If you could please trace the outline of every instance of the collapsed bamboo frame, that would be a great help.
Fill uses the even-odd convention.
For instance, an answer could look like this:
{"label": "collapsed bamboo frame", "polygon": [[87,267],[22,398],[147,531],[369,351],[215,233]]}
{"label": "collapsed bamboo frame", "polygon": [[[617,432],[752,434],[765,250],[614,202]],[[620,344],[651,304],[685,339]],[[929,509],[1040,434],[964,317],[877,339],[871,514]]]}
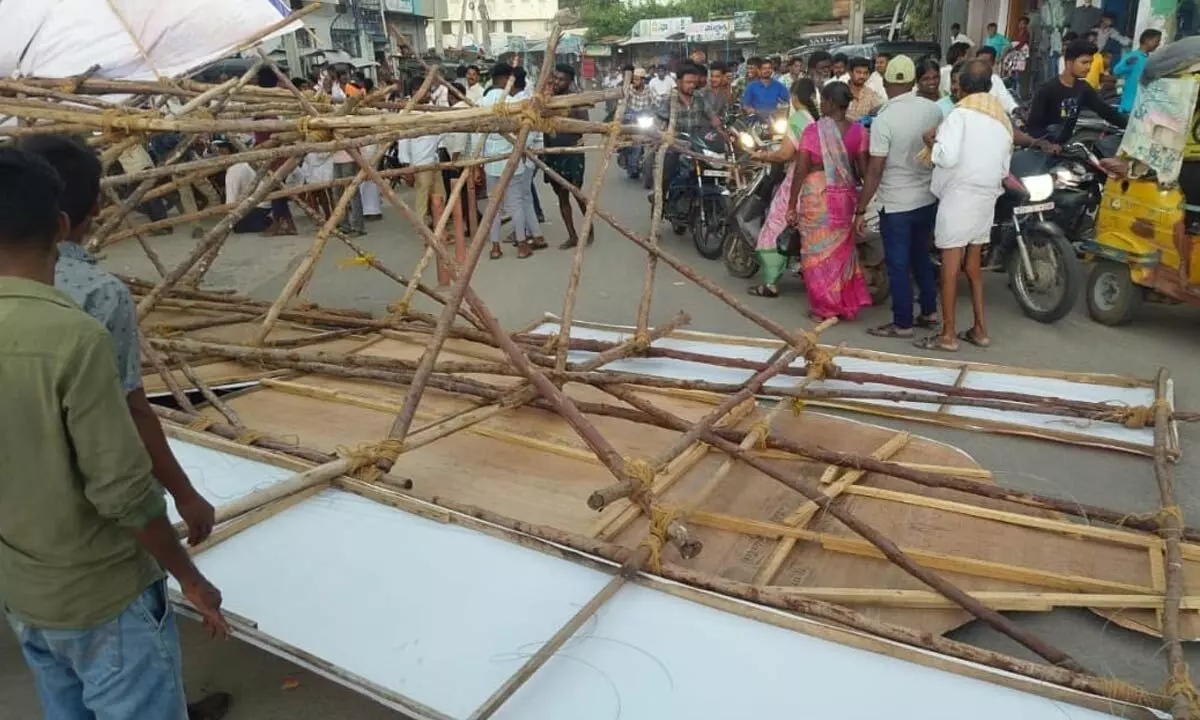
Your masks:
{"label": "collapsed bamboo frame", "polygon": [[[334,481],[351,472],[371,482],[385,476],[401,455],[525,404],[556,413],[568,422],[616,482],[595,492],[588,503],[599,510],[627,497],[630,509],[653,520],[647,542],[633,552],[584,541],[589,552],[625,563],[621,574],[555,637],[560,641],[628,579],[646,570],[692,584],[814,615],[897,640],[1102,696],[1161,707],[1160,697],[1092,679],[1066,654],[1018,628],[988,605],[915,562],[892,542],[832,502],[819,488],[782,475],[763,463],[756,446],[864,472],[883,473],[933,487],[946,487],[1161,534],[1167,561],[1164,617],[1172,709],[1187,711],[1192,700],[1178,637],[1183,539],[1200,540],[1200,531],[1184,528],[1165,463],[1171,414],[1160,394],[1152,410],[1137,416],[1155,431],[1155,465],[1164,508],[1152,519],[1009,490],[973,480],[914,469],[879,458],[848,455],[772,435],[768,426],[744,432],[727,425],[736,409],[760,393],[796,399],[832,397],[955,404],[1111,422],[1116,409],[1102,404],[1013,393],[1000,393],[841,371],[817,344],[817,330],[795,332],[758,313],[658,245],[665,154],[672,143],[678,101],[672,97],[668,129],[658,141],[652,229],[645,237],[623,227],[598,205],[609,157],[621,145],[644,140],[633,127],[566,119],[563,112],[616,97],[613,90],[551,97],[545,93],[559,33],[552,27],[538,87],[526,98],[491,108],[462,108],[409,112],[441,77],[428,64],[425,84],[405,106],[383,100],[386,90],[341,104],[301,93],[265,54],[241,77],[213,87],[192,82],[144,83],[80,77],[68,88],[52,78],[0,81],[0,112],[26,121],[0,135],[93,130],[108,162],[144,140],[142,133],[186,133],[177,148],[158,166],[109,176],[102,183],[109,201],[90,248],[136,237],[160,275],[156,282],[130,281],[146,331],[142,351],[166,384],[181,410],[158,409],[163,418],[316,465],[300,480],[222,509],[230,519]],[[816,600],[770,594],[768,587],[746,589],[675,566],[661,552],[670,541],[684,560],[701,550],[685,528],[701,500],[677,514],[663,506],[654,477],[708,444],[729,457],[701,494],[711,492],[736,462],[746,463],[807,497],[814,506],[828,511],[937,593],[1060,667],[1049,668],[898,630]],[[445,241],[451,208],[468,185],[472,167],[503,162],[505,168],[492,192],[502,195],[522,163],[531,163],[586,207],[556,336],[509,335],[470,285],[500,205],[493,196],[469,240],[465,261],[447,252]],[[338,458],[255,433],[202,380],[189,362],[219,357],[267,367],[369,379],[408,387],[387,437],[366,449]],[[703,361],[751,370],[754,376],[740,384],[669,381],[605,369],[612,360],[633,356],[700,357],[651,345],[688,321],[684,315],[652,329],[650,322],[654,279],[660,260],[783,343],[765,364],[704,357]],[[184,287],[185,280],[201,281],[237,223],[262,201],[330,190],[342,192],[328,217],[302,204],[321,224],[316,239],[278,298],[268,303]],[[597,217],[647,253],[634,337],[622,343],[601,344],[570,337],[580,274]],[[306,307],[297,301],[332,235],[352,248],[361,262],[406,287],[403,299],[384,319]],[[372,181],[427,245],[422,261],[406,280],[336,231],[361,183]],[[413,168],[380,171],[361,148],[442,132],[498,133],[509,139],[512,151]],[[129,217],[138,204],[208,178],[237,162],[249,162],[261,181],[243,201],[209,207],[190,215],[137,225]],[[527,146],[534,132],[587,132],[604,137],[601,173],[586,190],[572,185],[545,164],[544,155],[589,150],[586,146],[541,151]],[[356,332],[415,330],[430,337],[417,362],[291,349]],[[595,413],[675,429],[680,439],[649,462],[621,457],[587,417]],[[397,196],[388,180],[414,172],[464,169],[433,228],[423,223],[424,208],[410,208]],[[639,386],[702,390],[724,395],[713,411],[694,424],[673,416],[631,391]],[[221,216],[177,267],[164,267],[146,232]],[[307,154],[346,151],[359,168],[353,177],[286,188],[285,180]],[[214,131],[274,133],[264,145],[226,158],[184,159],[194,138]],[[469,396],[482,403],[470,412],[413,430],[418,405],[428,388]],[[891,385],[898,391],[815,390],[804,385],[781,391],[762,387],[775,374],[800,374]],[[241,346],[188,340],[177,333],[246,321],[260,323],[251,344]],[[501,350],[501,362],[465,363],[438,360],[450,338],[466,338]],[[557,648],[552,640],[477,716],[486,717]],[[432,257],[451,269],[454,281],[447,295],[422,285],[422,272]],[[159,308],[200,310],[212,316],[183,325],[159,326],[148,319]],[[576,401],[561,386],[568,382],[594,385],[622,401],[622,405]],[[173,375],[174,365],[224,421],[203,416]],[[281,322],[311,324],[322,332],[294,340],[271,337]],[[511,389],[460,376],[468,374],[519,375],[526,382]],[[251,87],[248,82],[261,66],[278,73],[282,88]],[[408,307],[416,291],[441,306],[432,316]],[[185,99],[184,108],[165,117],[154,98]],[[131,93],[143,103],[117,105],[98,97],[108,93]],[[503,525],[543,537],[561,535],[505,519]],[[568,363],[571,349],[600,353],[585,363]],[[808,364],[799,372],[789,366],[802,355]],[[122,200],[116,189],[134,185]]]}

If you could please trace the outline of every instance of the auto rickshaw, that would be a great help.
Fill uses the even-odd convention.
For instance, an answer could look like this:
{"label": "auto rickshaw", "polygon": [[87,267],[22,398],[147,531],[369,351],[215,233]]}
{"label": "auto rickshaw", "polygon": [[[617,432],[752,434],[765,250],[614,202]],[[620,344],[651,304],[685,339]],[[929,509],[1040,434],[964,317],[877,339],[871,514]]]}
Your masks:
{"label": "auto rickshaw", "polygon": [[[1200,251],[1195,247],[1200,240],[1200,125],[1200,108],[1192,107],[1190,117],[1178,118],[1186,135],[1182,167],[1177,181],[1165,185],[1154,173],[1139,173],[1137,158],[1123,157],[1106,183],[1096,219],[1095,239],[1083,242],[1081,248],[1093,262],[1086,286],[1087,305],[1092,319],[1107,325],[1119,325],[1133,320],[1144,300],[1200,305]],[[1190,63],[1183,57],[1172,58],[1175,67],[1182,67],[1182,71],[1160,73],[1159,77],[1194,77],[1200,80],[1200,43],[1188,50],[1195,53]]]}

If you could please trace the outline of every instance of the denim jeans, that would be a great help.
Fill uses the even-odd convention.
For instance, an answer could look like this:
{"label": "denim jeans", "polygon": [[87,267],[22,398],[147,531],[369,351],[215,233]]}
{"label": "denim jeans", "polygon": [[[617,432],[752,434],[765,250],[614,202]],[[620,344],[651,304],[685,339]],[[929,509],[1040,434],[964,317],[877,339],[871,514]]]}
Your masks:
{"label": "denim jeans", "polygon": [[904,329],[912,328],[914,321],[912,284],[911,278],[915,277],[919,292],[920,311],[922,315],[933,315],[937,310],[937,284],[929,254],[936,219],[937,203],[910,211],[893,213],[881,209],[879,213],[880,227],[889,276],[894,326]]}
{"label": "denim jeans", "polygon": [[78,630],[43,629],[29,625],[9,615],[8,620],[18,638],[23,655],[34,675],[36,687],[46,720],[186,720],[187,714],[182,675],[181,654],[175,617],[167,599],[165,581],[159,581],[134,600],[119,617],[102,626]]}
{"label": "denim jeans", "polygon": [[[486,175],[489,202],[503,202],[503,206],[512,219],[512,228],[518,242],[525,242],[527,237],[541,237],[541,229],[536,217],[532,192],[533,173],[527,166],[513,175],[509,184],[501,198],[495,189],[499,180],[499,176]],[[501,222],[500,213],[497,213],[490,229],[490,242],[500,243],[500,228]]]}
{"label": "denim jeans", "polygon": [[[344,233],[351,232],[361,232],[365,230],[365,225],[361,197],[356,187],[353,193],[347,210],[338,224],[338,229]],[[333,169],[335,179],[356,177],[360,167],[355,163],[334,163]],[[340,189],[343,194],[349,187],[348,185]]]}

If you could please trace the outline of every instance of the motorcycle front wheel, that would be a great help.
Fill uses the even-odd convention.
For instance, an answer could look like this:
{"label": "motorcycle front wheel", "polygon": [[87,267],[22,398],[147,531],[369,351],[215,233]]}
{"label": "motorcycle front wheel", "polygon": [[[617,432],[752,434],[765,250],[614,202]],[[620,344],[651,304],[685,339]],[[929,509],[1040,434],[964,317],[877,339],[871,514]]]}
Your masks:
{"label": "motorcycle front wheel", "polygon": [[760,267],[758,256],[752,243],[744,239],[735,231],[730,231],[726,235],[722,252],[722,256],[726,269],[731,276],[742,279],[750,278],[758,272]]}
{"label": "motorcycle front wheel", "polygon": [[1033,228],[1024,235],[1032,272],[1031,277],[1025,272],[1019,247],[1014,248],[1009,255],[1007,269],[1011,289],[1023,313],[1028,317],[1042,323],[1053,323],[1066,316],[1073,308],[1082,286],[1082,268],[1071,243],[1061,234]]}
{"label": "motorcycle front wheel", "polygon": [[726,221],[728,213],[728,198],[723,195],[710,195],[700,198],[703,209],[703,213],[693,217],[692,229],[692,236],[697,252],[706,259],[713,260],[721,257],[727,228]]}

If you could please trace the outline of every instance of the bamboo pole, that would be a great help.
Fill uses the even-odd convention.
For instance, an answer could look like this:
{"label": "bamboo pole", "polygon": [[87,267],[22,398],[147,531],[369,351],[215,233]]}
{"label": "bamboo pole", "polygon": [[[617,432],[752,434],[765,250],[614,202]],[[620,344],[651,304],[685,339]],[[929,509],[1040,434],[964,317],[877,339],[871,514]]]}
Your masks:
{"label": "bamboo pole", "polygon": [[[812,483],[780,472],[770,465],[744,452],[735,444],[710,432],[705,432],[703,438],[719,449],[742,460],[758,471],[771,477],[806,497],[847,527],[876,547],[886,558],[915,578],[940,593],[989,626],[1023,645],[1055,665],[1079,672],[1084,672],[1083,668],[1067,654],[1045,642],[1039,637],[1017,626],[1009,619],[976,601],[963,591],[937,574],[912,561],[898,546],[848,511],[835,504]],[[606,388],[606,391],[625,402],[672,425],[680,432],[685,432],[691,427],[689,423],[644,401],[633,393],[619,388]]]}
{"label": "bamboo pole", "polygon": [[[155,184],[154,179],[147,179],[137,186],[125,200],[115,203],[115,210],[104,224],[96,229],[88,247],[99,247],[103,245],[104,238],[122,222],[127,219],[129,212],[139,204]],[[226,82],[188,102],[176,113],[176,117],[181,117],[198,109],[214,97],[223,93],[214,110],[219,113],[232,94],[239,87],[245,85],[259,70],[261,64],[255,63],[240,77]],[[192,134],[182,137],[176,146],[159,167],[170,166],[186,155],[187,151],[200,135]],[[115,192],[111,186],[105,186],[106,190]]]}
{"label": "bamboo pole", "polygon": [[1162,634],[1168,671],[1168,679],[1165,693],[1171,697],[1171,712],[1174,718],[1200,717],[1200,697],[1190,675],[1182,647],[1179,624],[1180,600],[1184,590],[1183,561],[1181,550],[1181,539],[1184,523],[1183,512],[1176,498],[1173,478],[1167,460],[1170,428],[1168,417],[1171,408],[1167,396],[1169,377],[1166,368],[1159,368],[1156,378],[1154,408],[1155,412],[1153,469],[1161,500],[1159,527],[1165,550],[1165,593],[1161,615]]}
{"label": "bamboo pole", "polygon": [[192,427],[203,426],[205,430],[225,439],[287,455],[318,465],[332,462],[337,457],[258,433],[248,433],[229,424],[212,421],[197,413],[189,413],[155,404],[150,404],[157,416],[162,419],[184,427]]}
{"label": "bamboo pole", "polygon": [[[447,337],[455,312],[463,301],[487,240],[492,224],[496,221],[503,195],[521,163],[530,128],[526,125],[521,128],[513,147],[513,152],[491,192],[496,194],[489,201],[488,206],[468,248],[466,262],[461,266],[453,284],[449,301],[440,315],[432,337],[424,353],[402,407],[388,434],[389,438],[403,442],[409,431],[427,379]],[[540,107],[543,92],[550,75],[549,69],[559,40],[558,24],[553,24],[550,29],[540,82],[534,97],[529,102],[535,109]],[[508,108],[508,94],[511,84],[506,87],[497,107]],[[428,240],[428,247],[437,251],[441,240],[434,233]],[[499,342],[503,333],[498,330],[494,333]],[[423,211],[418,214],[418,225],[424,225],[420,221]],[[435,70],[426,77],[436,76]]]}
{"label": "bamboo pole", "polygon": [[[653,206],[651,216],[651,225],[647,242],[651,248],[657,249],[664,207],[663,179],[666,154],[668,147],[673,142],[679,105],[678,94],[673,88],[670,94],[668,127],[656,152],[656,161],[654,171]],[[641,296],[637,316],[636,334],[640,336],[644,335],[648,326],[658,257],[651,251],[647,258],[643,280]]]}
{"label": "bamboo pole", "polygon": [[[567,345],[570,338],[570,328],[576,302],[586,248],[590,244],[595,216],[594,208],[597,204],[606,178],[611,157],[614,153],[614,148],[619,137],[619,128],[614,128],[608,135],[602,152],[600,169],[593,179],[587,195],[594,200],[587,205],[582,222],[582,229],[578,236],[572,259],[561,317],[557,344],[555,370],[564,371],[567,363]],[[616,116],[622,119],[627,97],[623,95],[617,104]],[[626,73],[625,87],[628,87],[630,73]]]}
{"label": "bamboo pole", "polygon": [[493,716],[508,699],[538,671],[570,638],[574,636],[595,613],[624,586],[630,578],[635,576],[650,554],[644,548],[640,548],[622,566],[610,581],[580,609],[532,656],[470,716],[470,720],[485,720]]}
{"label": "bamboo pole", "polygon": [[251,194],[241,201],[235,210],[222,220],[201,239],[188,257],[150,290],[138,305],[138,320],[144,320],[158,303],[167,288],[173,286],[209,251],[220,246],[237,222],[252,208],[258,204],[270,189],[280,184],[295,168],[299,163],[299,156],[288,160],[274,172],[266,183],[259,184]]}

